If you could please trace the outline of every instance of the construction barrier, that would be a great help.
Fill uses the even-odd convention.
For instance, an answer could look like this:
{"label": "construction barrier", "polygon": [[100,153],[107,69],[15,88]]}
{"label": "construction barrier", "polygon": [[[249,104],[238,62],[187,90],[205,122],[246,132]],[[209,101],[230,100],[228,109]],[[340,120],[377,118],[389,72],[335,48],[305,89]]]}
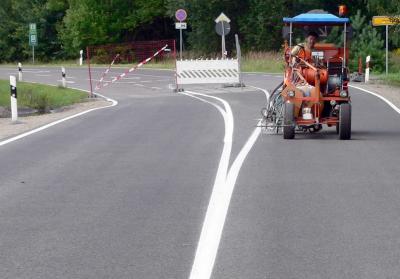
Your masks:
{"label": "construction barrier", "polygon": [[240,70],[239,63],[238,59],[213,59],[209,60],[178,60],[176,67],[177,85],[197,84],[240,84]]}

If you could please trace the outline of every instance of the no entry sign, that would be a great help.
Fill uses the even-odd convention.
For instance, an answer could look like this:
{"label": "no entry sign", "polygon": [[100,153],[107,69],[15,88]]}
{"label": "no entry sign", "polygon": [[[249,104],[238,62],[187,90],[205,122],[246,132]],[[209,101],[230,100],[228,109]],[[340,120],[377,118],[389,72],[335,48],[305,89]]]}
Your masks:
{"label": "no entry sign", "polygon": [[181,22],[186,20],[187,16],[187,12],[183,9],[179,9],[175,12],[175,16],[177,20]]}

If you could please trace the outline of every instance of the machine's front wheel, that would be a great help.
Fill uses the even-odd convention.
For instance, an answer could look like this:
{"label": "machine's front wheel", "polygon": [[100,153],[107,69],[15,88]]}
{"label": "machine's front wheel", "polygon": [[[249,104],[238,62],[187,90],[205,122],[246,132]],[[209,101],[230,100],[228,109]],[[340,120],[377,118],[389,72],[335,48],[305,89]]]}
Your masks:
{"label": "machine's front wheel", "polygon": [[286,139],[294,139],[295,135],[295,128],[294,109],[294,104],[292,103],[285,103],[284,106],[284,114],[283,138]]}
{"label": "machine's front wheel", "polygon": [[340,105],[339,118],[339,138],[342,140],[347,140],[351,138],[351,104],[347,103],[344,103]]}

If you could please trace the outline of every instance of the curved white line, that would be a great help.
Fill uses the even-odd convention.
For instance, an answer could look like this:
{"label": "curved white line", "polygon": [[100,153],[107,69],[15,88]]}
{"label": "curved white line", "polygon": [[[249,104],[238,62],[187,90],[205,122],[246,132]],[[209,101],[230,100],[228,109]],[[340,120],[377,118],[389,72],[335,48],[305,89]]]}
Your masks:
{"label": "curved white line", "polygon": [[264,93],[267,100],[267,104],[269,104],[270,100],[270,94],[267,90],[254,86],[249,85],[248,87],[249,87],[262,91]]}
{"label": "curved white line", "polygon": [[[194,261],[192,267],[190,277],[191,279],[200,278],[209,278],[211,274],[215,261],[224,223],[225,216],[221,215],[220,212],[224,212],[226,211],[225,207],[229,207],[229,200],[225,199],[232,194],[226,193],[225,185],[232,146],[233,132],[233,117],[231,109],[228,103],[224,100],[217,97],[207,95],[191,91],[185,91],[188,92],[183,94],[197,99],[210,104],[216,107],[223,117],[225,125],[224,145],[217,172],[213,188],[199,240],[197,247]],[[207,100],[203,99],[197,96],[214,99],[219,101],[225,106],[225,111],[217,105]]]}
{"label": "curved white line", "polygon": [[400,108],[399,108],[390,101],[384,97],[376,93],[359,87],[351,85],[348,86],[362,91],[363,91],[372,95],[382,100],[387,103],[390,107],[398,113],[400,114]]}
{"label": "curved white line", "polygon": [[[195,256],[189,279],[210,279],[214,265],[226,218],[237,177],[242,166],[248,154],[261,132],[261,128],[257,127],[253,132],[237,156],[228,172],[230,153],[231,153],[233,136],[233,118],[231,108],[227,102],[220,98],[190,91],[190,96],[191,94],[217,100],[224,104],[225,110],[225,115],[220,111],[224,115],[225,129],[225,141],[223,154],[222,154],[216,178],[211,196],[197,247]],[[256,88],[261,90],[266,94],[266,98],[269,99],[269,95],[267,91],[260,88]],[[207,103],[211,102],[197,97],[199,99]],[[214,107],[216,105],[211,103]]]}
{"label": "curved white line", "polygon": [[[232,111],[229,104],[224,100],[216,97],[203,94],[191,91],[186,91],[189,96],[210,104],[217,108],[223,117],[224,121],[225,130],[223,151],[222,152],[214,184],[214,188],[220,188],[225,182],[228,170],[230,157],[232,148],[234,123]],[[213,103],[194,95],[198,95],[203,97],[217,100],[223,103],[225,110]]]}
{"label": "curved white line", "polygon": [[[97,95],[103,98],[112,103],[111,105],[95,108],[90,109],[73,115],[67,117],[50,123],[40,127],[21,134],[0,142],[0,146],[6,145],[7,144],[18,140],[28,136],[39,132],[66,121],[80,116],[93,111],[107,108],[115,106],[118,104],[118,101],[109,98],[104,96],[97,93],[94,93]],[[72,88],[71,86],[71,90],[72,89],[83,91],[89,93],[89,91],[77,88]]]}
{"label": "curved white line", "polygon": [[223,117],[225,117],[226,111],[219,106],[211,102],[204,99],[203,99],[191,94],[183,92],[179,93],[196,99],[200,101],[204,102],[213,106],[220,112]]}

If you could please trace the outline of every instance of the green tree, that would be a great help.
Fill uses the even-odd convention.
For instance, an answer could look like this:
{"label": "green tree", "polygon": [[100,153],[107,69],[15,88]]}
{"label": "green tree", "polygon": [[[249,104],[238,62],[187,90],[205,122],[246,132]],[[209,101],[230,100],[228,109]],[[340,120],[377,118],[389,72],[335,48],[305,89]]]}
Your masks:
{"label": "green tree", "polygon": [[68,9],[63,21],[63,26],[59,28],[61,40],[63,41],[63,46],[66,52],[71,55],[75,54],[78,50],[86,46],[90,45],[114,43],[136,38],[140,30],[148,24],[152,24],[157,18],[163,18],[165,14],[165,8],[164,1],[160,0],[137,0],[133,1],[119,0],[108,1],[86,0],[69,0],[70,8]]}
{"label": "green tree", "polygon": [[385,61],[384,42],[381,37],[377,30],[370,25],[366,23],[366,16],[361,15],[359,10],[356,15],[351,18],[353,29],[353,38],[350,50],[351,50],[350,55],[351,54],[349,67],[350,66],[353,70],[358,68],[358,57],[361,57],[364,61],[366,56],[370,55],[372,64],[374,70],[379,72],[384,69]]}
{"label": "green tree", "polygon": [[[67,7],[59,4],[66,4],[66,1],[58,0],[2,0],[2,4],[0,7],[0,61],[8,61],[25,60],[31,57],[31,49],[29,45],[28,35],[29,29],[29,23],[37,23],[38,39],[39,43],[35,50],[36,56],[42,60],[48,60],[58,58],[62,55],[59,51],[60,47],[56,27],[63,17],[63,12]],[[58,7],[56,10],[54,4],[58,3]]]}
{"label": "green tree", "polygon": [[242,39],[245,50],[276,50],[280,48],[283,42],[282,35],[283,22],[282,18],[289,15],[290,11],[289,9],[294,1],[280,0],[273,1],[257,0],[249,0],[249,5],[250,7],[247,13],[240,17],[239,24],[240,22],[240,30],[243,37]]}

